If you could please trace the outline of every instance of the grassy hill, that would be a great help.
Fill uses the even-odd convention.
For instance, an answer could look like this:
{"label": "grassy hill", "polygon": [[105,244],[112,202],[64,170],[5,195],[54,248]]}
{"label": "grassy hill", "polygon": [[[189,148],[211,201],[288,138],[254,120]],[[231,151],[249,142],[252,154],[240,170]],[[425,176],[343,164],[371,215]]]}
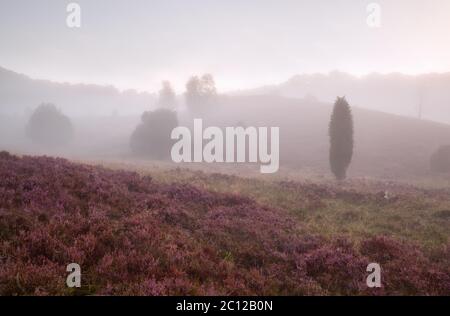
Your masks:
{"label": "grassy hill", "polygon": [[392,73],[384,74],[376,73],[360,76],[355,76],[344,72],[334,71],[328,74],[302,74],[294,76],[285,82],[276,85],[272,85],[246,91],[240,91],[235,94],[242,95],[267,94],[296,98],[315,98],[323,102],[333,102],[337,96],[345,95],[355,105],[363,108],[412,117],[418,117],[420,112],[422,117],[450,124],[450,111],[448,105],[450,101],[450,95],[448,87],[450,83],[450,73],[433,73],[417,75],[409,75],[398,73]]}
{"label": "grassy hill", "polygon": [[[235,126],[239,120],[247,126],[280,126],[280,160],[282,165],[294,169],[310,169],[322,174],[327,173],[329,169],[328,156],[329,145],[328,126],[332,109],[332,104],[305,99],[294,99],[277,96],[259,95],[261,96],[244,96],[224,97],[218,107],[204,117],[209,125],[230,126]],[[411,118],[369,110],[353,106],[353,112],[355,127],[355,143],[354,158],[349,171],[351,176],[370,176],[384,179],[388,178],[395,179],[429,175],[429,160],[431,155],[439,146],[450,143],[450,125]],[[353,100],[349,99],[350,105]]]}
{"label": "grassy hill", "polygon": [[80,116],[91,115],[109,115],[114,112],[130,115],[144,110],[154,104],[156,100],[156,95],[148,93],[141,93],[134,90],[120,91],[116,88],[112,86],[106,86],[91,84],[71,84],[31,78],[25,75],[0,67],[0,114],[19,115],[30,112],[41,103],[54,103],[66,113],[70,115]]}

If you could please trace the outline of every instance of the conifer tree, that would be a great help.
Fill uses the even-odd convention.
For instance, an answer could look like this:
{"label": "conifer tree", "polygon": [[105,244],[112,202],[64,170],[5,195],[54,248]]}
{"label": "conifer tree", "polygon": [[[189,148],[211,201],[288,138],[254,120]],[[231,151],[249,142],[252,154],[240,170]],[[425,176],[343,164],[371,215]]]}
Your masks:
{"label": "conifer tree", "polygon": [[329,126],[330,148],[329,156],[331,169],[337,180],[344,180],[353,155],[353,148],[354,144],[353,137],[353,121],[351,109],[345,97],[338,97],[335,102]]}

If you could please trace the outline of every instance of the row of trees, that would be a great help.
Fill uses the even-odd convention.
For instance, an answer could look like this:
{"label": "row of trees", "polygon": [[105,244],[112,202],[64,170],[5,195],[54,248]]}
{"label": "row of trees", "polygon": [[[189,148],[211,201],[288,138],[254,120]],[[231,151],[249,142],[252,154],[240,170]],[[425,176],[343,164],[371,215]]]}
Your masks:
{"label": "row of trees", "polygon": [[[130,141],[130,145],[132,150],[136,155],[145,156],[157,159],[167,158],[162,154],[167,152],[167,147],[171,138],[166,138],[165,135],[170,135],[171,130],[178,125],[177,115],[174,111],[177,105],[177,97],[175,92],[169,81],[162,81],[162,87],[159,92],[158,105],[160,109],[152,112],[146,112],[142,114],[140,123],[132,135]],[[36,108],[31,117],[26,127],[26,134],[35,144],[48,148],[52,148],[64,146],[72,141],[74,133],[74,129],[70,119],[61,112],[54,104],[48,103],[43,103]],[[201,76],[192,76],[186,84],[185,100],[188,107],[193,114],[203,113],[217,101],[217,91],[213,76],[209,74],[205,74]]]}
{"label": "row of trees", "polygon": [[[133,153],[138,156],[156,159],[168,159],[172,143],[170,136],[172,130],[179,125],[176,112],[177,99],[176,94],[169,81],[163,81],[159,96],[158,104],[160,108],[154,111],[144,112],[141,117],[141,121],[133,133],[130,138],[130,146]],[[192,114],[197,115],[206,113],[217,100],[217,91],[213,76],[209,74],[205,74],[202,76],[192,76],[186,84],[185,101],[188,108]]]}
{"label": "row of trees", "polygon": [[[195,114],[201,113],[205,111],[217,101],[217,91],[214,79],[211,74],[205,74],[202,76],[192,76],[186,84],[186,91],[184,95],[186,104],[190,110]],[[161,108],[172,110],[176,108],[177,102],[176,94],[169,81],[163,81],[161,90],[159,92],[159,99],[158,103]]]}

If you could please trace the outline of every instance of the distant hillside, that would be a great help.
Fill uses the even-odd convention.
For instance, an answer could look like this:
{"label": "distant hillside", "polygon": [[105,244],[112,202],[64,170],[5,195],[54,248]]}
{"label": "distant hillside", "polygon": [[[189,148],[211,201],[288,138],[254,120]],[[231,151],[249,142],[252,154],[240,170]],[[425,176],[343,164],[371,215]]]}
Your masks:
{"label": "distant hillside", "polygon": [[[360,78],[341,72],[333,72],[328,75],[320,74],[298,75],[279,85],[267,86],[247,91],[241,91],[237,94],[244,95],[266,94],[283,96],[287,97],[317,99],[324,102],[333,102],[336,97],[345,95],[353,104],[361,107],[396,114],[417,117],[421,116],[426,119],[450,123],[450,73],[436,74],[427,74],[416,76],[411,76],[400,74],[371,74]],[[422,110],[419,110],[421,104]]]}
{"label": "distant hillside", "polygon": [[[280,126],[280,162],[282,167],[291,167],[295,169],[311,169],[323,173],[329,173],[328,150],[328,126],[333,100],[338,95],[345,95],[353,108],[355,124],[355,152],[349,175],[396,178],[429,173],[429,157],[439,146],[450,144],[450,125],[428,121],[432,109],[441,113],[436,119],[443,121],[450,117],[450,91],[444,91],[444,83],[450,80],[450,75],[436,75],[413,77],[394,75],[385,76],[375,75],[359,79],[340,73],[335,73],[328,76],[299,76],[277,87],[266,87],[256,95],[220,95],[218,104],[211,106],[204,116],[204,125],[227,126],[245,125],[250,126]],[[126,92],[120,93],[116,88],[91,85],[72,85],[32,79],[0,68],[0,114],[23,113],[31,110],[41,102],[53,102],[73,119],[76,132],[75,142],[64,153],[84,157],[94,155],[116,158],[129,155],[128,139],[139,121],[139,114],[155,105],[155,96],[145,93]],[[43,153],[32,146],[25,137],[26,116],[16,117],[9,115],[0,115],[0,148],[20,152]],[[414,99],[412,87],[420,82],[436,90],[433,94],[423,94],[423,120],[380,112],[405,112],[404,115],[413,114]],[[181,108],[178,114],[181,125],[191,126],[193,117]],[[301,96],[302,92],[306,94],[305,98],[284,97],[283,95],[294,95]],[[441,98],[441,102],[430,103],[431,95],[434,99]],[[328,101],[322,101],[312,95],[322,96]],[[408,99],[412,110],[408,113]],[[305,88],[308,77],[310,85]],[[110,115],[116,111],[120,115]],[[377,109],[376,104],[383,105]]]}
{"label": "distant hillside", "polygon": [[[328,172],[328,152],[329,148],[328,125],[332,108],[332,103],[323,103],[312,100],[303,100],[273,96],[236,96],[224,97],[220,106],[209,119],[207,125],[234,125],[240,121],[247,126],[280,126],[280,157],[281,165],[298,168],[303,167],[316,169]],[[355,125],[355,152],[350,172],[359,175],[372,175],[386,177],[396,177],[428,173],[430,155],[441,145],[450,143],[450,125],[400,116],[369,110],[354,106],[354,102],[349,98],[350,105],[352,105]]]}
{"label": "distant hillside", "polygon": [[155,101],[155,96],[148,93],[139,93],[133,90],[129,90],[122,92],[111,86],[59,83],[43,80],[32,79],[24,75],[16,73],[0,67],[0,113],[13,114],[23,114],[29,112],[42,102],[53,102],[66,113],[69,115],[109,115],[113,113],[124,114],[139,114],[153,105]]}

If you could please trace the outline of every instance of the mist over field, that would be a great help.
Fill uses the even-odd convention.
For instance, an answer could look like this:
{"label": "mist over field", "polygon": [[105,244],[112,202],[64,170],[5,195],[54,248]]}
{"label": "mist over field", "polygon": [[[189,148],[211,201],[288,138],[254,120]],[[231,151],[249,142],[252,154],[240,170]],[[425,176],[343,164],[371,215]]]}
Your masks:
{"label": "mist over field", "polygon": [[[31,154],[45,154],[48,149],[51,154],[84,159],[112,159],[133,158],[129,143],[129,139],[143,112],[159,108],[158,91],[153,93],[121,92],[113,88],[93,85],[71,85],[35,80],[3,69],[0,81],[3,92],[1,96],[3,108],[0,143],[4,149]],[[447,145],[450,134],[450,125],[445,123],[450,102],[445,95],[450,93],[448,89],[435,94],[442,102],[426,103],[412,92],[402,99],[403,92],[390,87],[408,86],[408,79],[398,79],[397,83],[389,85],[390,93],[399,93],[390,98],[378,90],[359,88],[357,84],[349,84],[348,88],[341,89],[352,104],[355,126],[355,154],[350,171],[359,176],[366,176],[408,179],[412,176],[430,174],[429,158],[440,146]],[[269,87],[238,93],[219,93],[210,109],[202,113],[190,113],[182,94],[175,97],[175,105],[180,126],[191,126],[194,118],[203,118],[205,126],[233,126],[241,124],[248,126],[277,126],[281,128],[280,145],[281,166],[311,169],[321,174],[328,174],[328,125],[332,107],[332,93],[338,96],[338,89],[331,84],[315,88],[320,92],[312,95],[309,86],[298,84],[297,97],[288,94],[296,79],[294,78],[279,87],[282,92],[274,93]],[[60,110],[71,118],[75,131],[73,142],[60,148],[44,148],[33,143],[25,134],[25,127],[33,111],[39,104],[34,105],[32,100],[52,101]],[[426,118],[426,113],[440,113],[435,120]],[[435,85],[444,87],[447,80],[450,87],[450,81],[442,74],[442,83]],[[392,82],[394,75],[385,75],[385,82]],[[352,79],[363,86],[366,79]],[[419,116],[419,107],[422,103],[424,113]],[[367,90],[367,94],[349,96]],[[381,100],[385,97],[388,101],[376,101],[377,96]],[[336,90],[328,93],[327,88]],[[352,100],[359,100],[354,106]]]}
{"label": "mist over field", "polygon": [[[450,2],[442,0],[354,1],[183,1],[48,1],[0,0],[0,295],[442,295],[450,295],[450,25]],[[81,268],[82,282],[69,284],[66,267],[73,262]],[[370,264],[381,267],[381,284],[368,278]],[[231,144],[228,131],[236,133]],[[261,171],[271,165],[269,174]]]}

